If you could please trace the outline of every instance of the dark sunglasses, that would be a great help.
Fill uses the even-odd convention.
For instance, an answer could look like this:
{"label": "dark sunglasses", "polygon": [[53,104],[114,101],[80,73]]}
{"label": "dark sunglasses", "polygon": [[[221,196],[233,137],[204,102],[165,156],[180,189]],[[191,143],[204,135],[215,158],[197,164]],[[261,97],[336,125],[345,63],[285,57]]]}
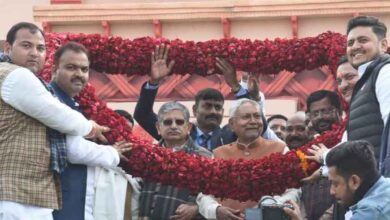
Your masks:
{"label": "dark sunglasses", "polygon": [[183,119],[176,119],[174,120],[170,119],[166,119],[168,120],[163,120],[162,123],[164,126],[171,126],[173,123],[174,121],[176,125],[181,126],[185,124],[185,120]]}

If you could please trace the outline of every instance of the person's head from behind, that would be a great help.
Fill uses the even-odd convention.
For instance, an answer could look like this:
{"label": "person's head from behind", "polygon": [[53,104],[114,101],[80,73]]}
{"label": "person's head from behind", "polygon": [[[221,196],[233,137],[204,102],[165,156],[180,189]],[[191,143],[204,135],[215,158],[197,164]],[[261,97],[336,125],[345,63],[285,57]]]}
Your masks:
{"label": "person's head from behind", "polygon": [[172,102],[168,102],[162,105],[159,111],[157,116],[158,120],[156,124],[157,129],[162,138],[168,146],[174,147],[179,146],[185,143],[188,139],[192,124],[189,121],[190,115],[188,109],[182,104],[173,100]]}
{"label": "person's head from behind", "polygon": [[297,149],[297,148],[302,146],[307,143],[310,139],[308,134],[308,130],[306,124],[306,115],[305,113],[301,111],[302,112],[296,112],[293,116],[288,119],[286,129],[286,141],[285,141],[287,145],[290,149]]}
{"label": "person's head from behind", "polygon": [[339,97],[336,93],[331,91],[325,90],[320,90],[310,94],[306,101],[307,105],[307,110],[310,120],[315,131],[321,134],[323,132],[331,129],[333,123],[336,123],[340,121],[340,117],[342,113],[341,105]]}
{"label": "person's head from behind", "polygon": [[376,180],[379,175],[376,166],[376,162],[372,145],[365,141],[348,141],[350,142],[345,142],[331,150],[326,157],[326,163],[329,168],[329,179],[331,182],[331,186],[330,193],[336,198],[337,202],[347,207],[356,203],[359,198],[356,193],[360,187]]}
{"label": "person's head from behind", "polygon": [[229,115],[230,115],[229,122],[230,127],[237,136],[239,142],[243,144],[248,144],[252,142],[258,138],[263,133],[264,123],[260,106],[257,102],[249,99],[244,98],[235,101],[230,108]]}
{"label": "person's head from behind", "polygon": [[359,79],[358,71],[348,62],[348,60],[346,56],[342,56],[339,61],[337,71],[336,82],[337,80],[337,86],[339,91],[342,95],[345,100],[349,103],[352,95],[353,89],[355,85]]}
{"label": "person's head from behind", "polygon": [[370,61],[374,59],[379,55],[385,53],[387,49],[387,44],[388,44],[386,39],[387,27],[375,17],[369,16],[358,16],[351,19],[348,24],[347,29],[347,54],[349,62],[353,67],[357,69],[361,65]]}
{"label": "person's head from behind", "polygon": [[134,125],[134,120],[132,116],[129,112],[126,111],[121,109],[119,109],[115,110],[116,114],[117,112],[118,114],[126,119],[129,127],[132,129],[133,129]]}
{"label": "person's head from behind", "polygon": [[273,115],[267,119],[267,123],[270,129],[274,131],[274,132],[281,140],[285,140],[286,134],[286,125],[287,119],[285,116],[278,114],[274,115]]}
{"label": "person's head from behind", "polygon": [[193,113],[196,118],[197,126],[204,132],[209,132],[214,130],[220,126],[222,121],[224,109],[223,110],[224,98],[222,93],[215,89],[210,88],[206,88],[198,92],[195,97],[195,103],[193,107]]}
{"label": "person's head from behind", "polygon": [[54,56],[53,75],[53,81],[67,94],[71,97],[77,96],[81,91],[87,84],[89,79],[89,63],[88,52],[86,48],[81,44],[74,42],[68,42],[57,49]]}
{"label": "person's head from behind", "polygon": [[26,22],[20,22],[11,27],[7,34],[6,39],[4,46],[4,52],[9,56],[13,63],[19,66],[24,67],[30,70],[35,74],[36,74],[43,68],[46,56],[46,50],[45,45],[44,34],[42,30],[34,24]]}

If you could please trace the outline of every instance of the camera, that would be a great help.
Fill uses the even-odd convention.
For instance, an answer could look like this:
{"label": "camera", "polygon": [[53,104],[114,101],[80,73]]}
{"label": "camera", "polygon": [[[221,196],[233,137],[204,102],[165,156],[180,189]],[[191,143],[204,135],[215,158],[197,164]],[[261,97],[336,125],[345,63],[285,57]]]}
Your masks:
{"label": "camera", "polygon": [[245,212],[245,220],[290,220],[291,218],[284,212],[283,208],[287,207],[293,209],[293,206],[290,204],[282,204],[278,203],[275,199],[270,196],[266,196],[261,199],[259,206],[259,208],[246,209]]}

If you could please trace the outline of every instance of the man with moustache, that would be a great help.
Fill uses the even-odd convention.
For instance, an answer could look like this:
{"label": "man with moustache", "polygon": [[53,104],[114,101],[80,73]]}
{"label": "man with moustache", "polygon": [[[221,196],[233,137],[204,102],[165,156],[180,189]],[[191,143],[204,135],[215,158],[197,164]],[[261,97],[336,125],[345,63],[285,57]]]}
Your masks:
{"label": "man with moustache", "polygon": [[58,174],[63,172],[66,165],[65,141],[47,133],[52,128],[66,134],[84,136],[105,140],[101,133],[108,129],[86,120],[82,115],[63,104],[53,97],[37,76],[38,72],[42,69],[46,54],[44,36],[43,32],[33,23],[22,22],[13,26],[7,34],[4,50],[6,57],[0,64],[0,135],[0,215],[4,220],[23,219],[52,219],[52,211],[61,207],[61,195]]}
{"label": "man with moustache", "polygon": [[321,90],[313,92],[309,95],[306,102],[307,104],[307,113],[314,130],[321,135],[325,131],[330,130],[333,124],[339,122],[342,114],[341,104],[340,103],[339,96],[334,92],[326,90]]}
{"label": "man with moustache", "polygon": [[[337,86],[338,91],[341,93],[343,99],[349,104],[351,100],[353,90],[356,84],[359,79],[359,76],[357,71],[348,61],[346,56],[342,56],[339,61],[338,65],[336,78]],[[321,144],[318,146],[313,146],[314,148],[308,150],[314,155],[312,156],[308,156],[309,159],[314,159],[320,163],[324,163],[323,158],[325,158],[326,154],[325,152],[331,151],[325,147],[325,146]],[[347,131],[345,131],[342,138],[341,142],[347,141]],[[322,172],[323,176],[327,174],[327,169],[324,165]]]}
{"label": "man with moustache", "polygon": [[286,125],[287,125],[286,130],[286,143],[290,150],[296,149],[302,146],[308,142],[310,140],[307,131],[306,122],[305,124],[306,118],[306,114],[303,112],[296,112],[293,116],[288,119]]}
{"label": "man with moustache", "polygon": [[[95,170],[98,171],[97,166],[104,167],[109,169],[114,168],[119,164],[121,155],[126,152],[132,150],[126,142],[119,142],[111,146],[104,145],[100,145],[77,136],[72,136],[68,135],[66,138],[67,142],[67,154],[69,163],[61,175],[61,187],[63,194],[63,206],[61,210],[55,210],[53,213],[54,220],[64,220],[71,219],[84,220],[94,220],[94,208],[95,186],[98,185],[95,179]],[[81,44],[74,42],[68,42],[56,50],[54,56],[53,79],[50,85],[53,89],[55,95],[60,101],[75,110],[80,111],[78,103],[74,99],[82,90],[87,85],[89,77],[89,61],[87,49]],[[123,207],[125,203],[124,198],[128,179],[124,178],[122,182],[118,181],[114,183],[112,187],[122,187],[123,195],[109,195],[114,199]],[[122,213],[115,213],[119,216]],[[66,136],[58,132],[59,135]],[[104,184],[109,184],[107,180]],[[95,210],[101,212],[103,210]]]}
{"label": "man with moustache", "polygon": [[[339,96],[333,92],[325,90],[320,90],[310,94],[306,101],[307,103],[307,115],[315,131],[320,134],[332,128],[332,124],[339,123],[342,112]],[[322,177],[321,179],[313,183],[305,184],[302,188],[302,201],[305,208],[307,219],[320,219],[324,212],[331,207],[333,201],[329,192],[330,184],[328,180]]]}
{"label": "man with moustache", "polygon": [[[342,56],[339,60],[336,77],[337,87],[338,90],[341,94],[343,99],[349,104],[351,100],[353,90],[356,84],[359,79],[358,71],[354,68],[352,66],[348,61],[347,56]],[[323,158],[326,158],[326,153],[330,151],[330,149],[326,148],[323,144],[319,144],[321,145],[315,146],[313,144],[313,148],[308,150],[314,155],[308,156],[307,155],[308,159],[315,160],[320,163],[324,163]],[[341,142],[347,141],[347,131],[345,131],[342,138]],[[327,169],[324,165],[322,174],[325,175],[327,174]],[[318,178],[313,176],[313,179]],[[317,174],[319,173],[314,173]]]}
{"label": "man with moustache", "polygon": [[[348,61],[346,56],[342,56],[339,61],[336,78],[338,90],[342,95],[343,99],[348,103],[350,103],[353,89],[354,89],[355,85],[359,79],[359,76],[357,71]],[[324,153],[330,151],[324,145],[320,144],[321,145],[315,146],[308,150],[314,154],[313,156],[308,156],[308,158],[317,160],[320,164],[324,162],[319,158],[325,158]],[[344,208],[334,202],[334,209],[333,207],[327,210],[326,213],[328,215],[333,215],[335,219],[343,219],[345,212]],[[320,169],[313,173],[309,178],[305,178],[311,182],[321,179],[323,176],[327,176],[328,170],[326,166],[322,166]],[[347,139],[347,131],[345,131],[342,141],[344,143]]]}

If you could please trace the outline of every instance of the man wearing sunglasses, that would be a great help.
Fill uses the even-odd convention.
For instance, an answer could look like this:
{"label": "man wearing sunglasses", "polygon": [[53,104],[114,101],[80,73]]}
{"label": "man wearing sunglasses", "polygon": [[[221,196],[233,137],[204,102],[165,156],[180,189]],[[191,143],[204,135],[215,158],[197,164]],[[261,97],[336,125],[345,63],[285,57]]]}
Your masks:
{"label": "man wearing sunglasses", "polygon": [[[198,213],[198,207],[195,202],[196,198],[190,194],[189,190],[185,189],[180,189],[176,187],[168,185],[163,185],[159,183],[149,181],[145,181],[140,194],[139,205],[139,215],[140,219],[159,220],[172,220],[201,219],[201,217]],[[195,144],[189,135],[192,125],[189,121],[190,115],[188,109],[183,105],[177,102],[168,102],[161,106],[157,116],[158,121],[155,126],[162,138],[159,143],[161,146],[170,148],[174,151],[180,151],[192,154],[197,154],[202,156],[211,157],[211,152]]]}

